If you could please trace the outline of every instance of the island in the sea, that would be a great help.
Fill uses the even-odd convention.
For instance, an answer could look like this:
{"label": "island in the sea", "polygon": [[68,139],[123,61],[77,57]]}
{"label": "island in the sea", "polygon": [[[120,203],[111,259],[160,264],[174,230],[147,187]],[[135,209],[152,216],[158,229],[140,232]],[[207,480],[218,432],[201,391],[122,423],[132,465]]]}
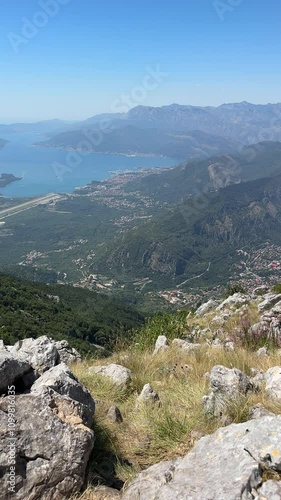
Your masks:
{"label": "island in the sea", "polygon": [[3,173],[1,174],[0,175],[0,188],[4,188],[5,187],[13,182],[18,181],[23,179],[21,177],[17,177],[12,174]]}

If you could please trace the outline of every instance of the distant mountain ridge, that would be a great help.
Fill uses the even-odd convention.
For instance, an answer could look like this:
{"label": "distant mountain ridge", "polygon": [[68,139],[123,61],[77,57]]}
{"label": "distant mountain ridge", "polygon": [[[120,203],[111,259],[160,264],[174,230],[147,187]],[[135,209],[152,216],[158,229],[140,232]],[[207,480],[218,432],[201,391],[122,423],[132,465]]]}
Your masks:
{"label": "distant mountain ridge", "polygon": [[[216,152],[231,152],[240,144],[247,145],[263,141],[281,141],[281,103],[273,104],[257,105],[246,102],[225,104],[217,107],[204,107],[174,104],[160,107],[137,106],[126,113],[118,113],[97,115],[81,122],[75,123],[75,128],[68,123],[59,135],[50,131],[47,133],[52,136],[49,142],[41,143],[45,146],[65,147],[77,149],[81,141],[85,141],[85,132],[97,131],[97,135],[103,136],[100,141],[95,142],[92,149],[102,153],[115,152],[125,154],[159,154],[179,158],[189,158],[193,156],[201,156],[196,149],[202,150],[204,155],[212,155],[216,153],[212,148],[215,144]],[[196,133],[195,155],[189,145],[191,135],[193,139]]]}
{"label": "distant mountain ridge", "polygon": [[80,149],[91,150],[102,153],[119,154],[168,156],[172,158],[183,159],[195,157],[208,157],[218,153],[225,152],[233,153],[239,149],[239,143],[230,139],[227,139],[200,131],[192,131],[185,134],[181,133],[174,133],[157,129],[143,129],[133,126],[133,125],[122,128],[113,129],[110,133],[103,134],[101,140],[93,143],[89,142],[89,137],[99,138],[99,130],[88,133],[83,130],[64,132],[53,137],[50,140],[38,143],[39,146],[63,148],[68,149]]}

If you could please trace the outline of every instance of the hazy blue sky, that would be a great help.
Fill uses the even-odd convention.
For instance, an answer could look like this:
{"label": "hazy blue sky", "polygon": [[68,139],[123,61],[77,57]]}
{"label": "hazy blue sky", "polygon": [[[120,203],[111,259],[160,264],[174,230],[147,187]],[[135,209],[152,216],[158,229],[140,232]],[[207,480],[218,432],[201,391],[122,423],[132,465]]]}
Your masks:
{"label": "hazy blue sky", "polygon": [[[138,2],[131,0],[104,0],[100,2],[92,0],[2,0],[1,5],[0,34],[0,59],[2,76],[0,82],[0,122],[29,121],[57,117],[72,120],[88,117],[101,112],[110,112],[140,104],[160,106],[174,102],[198,105],[217,105],[222,103],[246,100],[259,103],[280,102],[281,50],[281,0],[266,1],[262,0],[142,0]],[[170,73],[156,82],[149,81],[147,67],[154,69],[158,64],[162,72]],[[42,14],[45,5],[49,13]]]}

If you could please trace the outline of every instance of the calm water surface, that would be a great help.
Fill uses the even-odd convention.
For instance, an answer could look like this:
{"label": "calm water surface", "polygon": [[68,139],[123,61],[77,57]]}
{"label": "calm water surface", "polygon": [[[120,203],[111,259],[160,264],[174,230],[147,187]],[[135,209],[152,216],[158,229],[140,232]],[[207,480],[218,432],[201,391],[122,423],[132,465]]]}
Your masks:
{"label": "calm water surface", "polygon": [[110,177],[114,171],[136,170],[143,168],[170,166],[177,164],[176,160],[165,158],[157,158],[129,157],[116,155],[90,154],[80,157],[81,161],[78,166],[72,166],[71,171],[58,176],[61,167],[54,168],[54,163],[62,164],[62,172],[66,164],[66,158],[69,152],[52,148],[41,148],[32,146],[35,142],[39,142],[45,138],[33,134],[20,133],[16,134],[1,134],[1,138],[11,141],[0,151],[0,173],[10,173],[23,178],[21,181],[14,182],[5,188],[0,188],[0,193],[8,197],[19,197],[43,195],[52,192],[58,193],[71,192],[77,187],[81,187],[94,180],[104,180]]}

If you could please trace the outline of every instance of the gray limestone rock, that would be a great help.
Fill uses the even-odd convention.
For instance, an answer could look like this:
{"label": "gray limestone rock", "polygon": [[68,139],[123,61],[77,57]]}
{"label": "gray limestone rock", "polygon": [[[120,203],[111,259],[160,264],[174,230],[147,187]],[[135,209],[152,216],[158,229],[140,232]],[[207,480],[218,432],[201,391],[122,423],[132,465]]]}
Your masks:
{"label": "gray limestone rock", "polygon": [[131,371],[123,366],[119,365],[113,363],[108,365],[100,366],[93,366],[88,369],[89,374],[93,374],[95,373],[102,376],[107,377],[110,381],[118,386],[122,387],[126,387],[129,382],[130,382],[131,378]]}
{"label": "gray limestone rock", "polygon": [[7,391],[8,387],[14,384],[26,373],[30,370],[30,366],[28,362],[19,359],[8,351],[6,350],[0,350],[0,393]]}
{"label": "gray limestone rock", "polygon": [[167,337],[163,335],[160,335],[157,340],[155,345],[154,354],[156,354],[163,351],[167,349],[168,347]]}
{"label": "gray limestone rock", "polygon": [[279,366],[275,366],[277,367],[270,368],[265,374],[266,392],[269,398],[276,399],[280,401],[281,401],[281,367]]}
{"label": "gray limestone rock", "polygon": [[14,346],[11,351],[13,355],[26,362],[39,374],[43,373],[57,364],[59,360],[58,352],[53,340],[45,336],[43,336],[36,339],[29,338],[22,340],[18,341]]}
{"label": "gray limestone rock", "polygon": [[[225,428],[218,430],[215,434],[202,438],[185,457],[155,465],[143,472],[128,486],[123,495],[123,500],[240,500],[254,499],[254,490],[259,491],[262,484],[261,472],[254,457],[273,471],[281,470],[281,444],[280,437],[281,415],[272,417],[266,417],[240,424],[233,424]],[[265,483],[262,488],[274,488],[278,492],[279,485]]]}
{"label": "gray limestone rock", "polygon": [[152,404],[159,403],[159,397],[157,393],[155,392],[150,384],[145,384],[140,394],[137,399],[137,403],[148,403]]}
{"label": "gray limestone rock", "polygon": [[15,436],[16,492],[8,496],[8,474],[13,453],[9,454],[12,444],[8,426],[8,407],[10,402],[8,397],[0,399],[0,500],[11,498],[18,500],[61,500],[72,497],[79,492],[83,484],[86,467],[94,442],[93,432],[82,423],[80,404],[63,397],[47,389],[43,394],[28,394],[17,396],[15,400],[16,416]]}
{"label": "gray limestone rock", "polygon": [[210,394],[204,397],[202,402],[204,403],[206,413],[209,413],[214,416],[219,417],[223,415],[225,407],[231,400],[240,396],[241,395],[246,393],[253,388],[249,378],[241,371],[235,368],[231,369],[219,365],[213,367],[210,374]]}
{"label": "gray limestone rock", "polygon": [[63,396],[66,396],[81,404],[83,408],[83,417],[84,421],[87,425],[91,425],[95,406],[94,400],[89,392],[85,387],[73,374],[66,364],[62,363],[44,373],[33,385],[31,389],[31,394],[41,394],[47,386],[52,389],[57,393]]}

